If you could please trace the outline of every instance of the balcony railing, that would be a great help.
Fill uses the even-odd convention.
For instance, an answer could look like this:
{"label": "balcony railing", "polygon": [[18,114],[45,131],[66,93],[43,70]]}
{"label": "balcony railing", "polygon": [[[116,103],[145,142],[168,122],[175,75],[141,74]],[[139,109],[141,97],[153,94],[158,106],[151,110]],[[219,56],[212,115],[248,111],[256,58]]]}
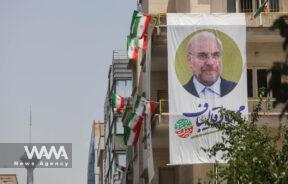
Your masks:
{"label": "balcony railing", "polygon": [[[256,10],[254,11],[251,10],[253,9],[244,9],[243,12],[245,13],[246,21],[246,26],[249,27],[270,27],[278,17],[288,14],[288,12],[279,12],[275,10],[275,12],[271,10],[269,11],[271,12],[262,12],[258,18],[254,19],[252,18]],[[156,15],[157,21],[156,27],[157,29],[157,34],[160,35],[160,28],[166,28],[167,24],[166,19],[166,14],[164,13],[160,13]]]}
{"label": "balcony railing", "polygon": [[[259,8],[264,1],[265,0],[260,1],[260,3],[259,4],[259,0],[257,0],[254,2],[251,0],[240,0],[239,4],[240,6],[240,12],[246,12],[244,13],[254,12]],[[280,8],[279,4],[279,0],[270,0],[268,4],[267,5],[268,7],[266,11],[271,12],[279,12]],[[255,6],[253,10],[253,3],[255,3],[254,6]]]}

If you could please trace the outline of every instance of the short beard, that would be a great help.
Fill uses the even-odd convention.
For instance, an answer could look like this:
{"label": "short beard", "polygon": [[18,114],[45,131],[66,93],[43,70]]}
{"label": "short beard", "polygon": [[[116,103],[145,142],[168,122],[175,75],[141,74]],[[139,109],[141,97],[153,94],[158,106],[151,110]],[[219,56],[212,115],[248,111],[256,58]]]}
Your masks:
{"label": "short beard", "polygon": [[198,77],[195,75],[196,79],[202,84],[205,86],[211,86],[217,81],[220,76],[219,76],[212,80],[213,79],[207,80],[206,80],[202,78]]}

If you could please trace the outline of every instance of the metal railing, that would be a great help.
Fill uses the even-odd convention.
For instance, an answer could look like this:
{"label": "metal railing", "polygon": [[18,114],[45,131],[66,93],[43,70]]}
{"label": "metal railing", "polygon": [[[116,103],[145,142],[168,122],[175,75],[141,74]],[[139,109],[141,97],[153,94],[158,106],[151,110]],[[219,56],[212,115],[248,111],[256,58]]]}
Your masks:
{"label": "metal railing", "polygon": [[[247,13],[252,12],[256,12],[257,10],[261,5],[264,1],[264,0],[261,1],[257,0],[240,0],[239,4],[240,10],[240,12]],[[267,5],[268,7],[266,11],[267,12],[278,12],[280,11],[279,0],[270,0]],[[253,3],[255,7],[254,9],[253,7]]]}

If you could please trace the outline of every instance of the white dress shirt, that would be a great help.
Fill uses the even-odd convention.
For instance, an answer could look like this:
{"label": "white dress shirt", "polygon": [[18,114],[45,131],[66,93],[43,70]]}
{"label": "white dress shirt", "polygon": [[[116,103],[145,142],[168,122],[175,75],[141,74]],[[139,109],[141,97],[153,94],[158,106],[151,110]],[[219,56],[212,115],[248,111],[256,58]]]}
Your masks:
{"label": "white dress shirt", "polygon": [[211,98],[219,98],[220,96],[220,83],[221,81],[220,76],[214,84],[210,86],[206,86],[201,83],[194,77],[193,78],[193,82],[195,86],[195,88],[200,98],[206,98],[204,99]]}

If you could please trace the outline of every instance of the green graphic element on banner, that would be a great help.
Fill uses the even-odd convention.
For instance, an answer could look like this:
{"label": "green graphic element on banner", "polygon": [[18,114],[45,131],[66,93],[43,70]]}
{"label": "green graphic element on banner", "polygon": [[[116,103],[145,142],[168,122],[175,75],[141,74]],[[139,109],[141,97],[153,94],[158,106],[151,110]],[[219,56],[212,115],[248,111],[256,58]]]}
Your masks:
{"label": "green graphic element on banner", "polygon": [[175,132],[178,136],[182,138],[186,138],[190,136],[193,132],[193,126],[191,121],[187,119],[181,119],[177,121],[174,126]]}

